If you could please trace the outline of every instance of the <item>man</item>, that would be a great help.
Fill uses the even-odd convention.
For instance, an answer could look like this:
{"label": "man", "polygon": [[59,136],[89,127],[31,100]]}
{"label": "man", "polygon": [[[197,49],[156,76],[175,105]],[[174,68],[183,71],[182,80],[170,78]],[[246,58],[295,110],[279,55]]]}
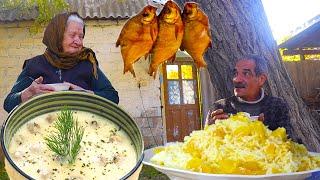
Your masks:
{"label": "man", "polygon": [[293,132],[292,127],[290,123],[288,106],[286,102],[279,98],[270,96],[265,93],[263,88],[262,88],[267,79],[268,70],[267,69],[267,61],[264,59],[256,55],[248,55],[243,58],[240,58],[237,62],[233,72],[234,96],[224,99],[219,100],[214,103],[214,108],[207,114],[206,124],[212,124],[218,119],[225,119],[229,117],[229,114],[235,114],[238,112],[246,112],[253,116],[257,116],[259,120],[269,127],[269,129],[274,130],[280,127],[284,127],[286,130],[289,137],[293,137]]}

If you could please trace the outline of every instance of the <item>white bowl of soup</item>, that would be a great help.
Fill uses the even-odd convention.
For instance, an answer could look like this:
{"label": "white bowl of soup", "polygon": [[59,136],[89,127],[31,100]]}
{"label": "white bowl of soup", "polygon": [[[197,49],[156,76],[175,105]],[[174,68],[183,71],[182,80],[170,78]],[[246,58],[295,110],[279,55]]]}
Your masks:
{"label": "white bowl of soup", "polygon": [[[5,167],[10,179],[71,179],[75,180],[100,179],[138,179],[140,171],[142,167],[143,153],[144,148],[142,135],[137,125],[134,121],[127,113],[112,102],[98,96],[83,92],[63,91],[45,94],[35,97],[28,101],[20,105],[10,113],[1,130],[1,143],[5,158]],[[69,163],[52,151],[46,144],[45,139],[50,133],[54,132],[54,124],[58,119],[60,113],[63,108],[67,108],[73,113],[73,117],[84,130],[83,136],[80,145],[80,150],[73,163]]]}

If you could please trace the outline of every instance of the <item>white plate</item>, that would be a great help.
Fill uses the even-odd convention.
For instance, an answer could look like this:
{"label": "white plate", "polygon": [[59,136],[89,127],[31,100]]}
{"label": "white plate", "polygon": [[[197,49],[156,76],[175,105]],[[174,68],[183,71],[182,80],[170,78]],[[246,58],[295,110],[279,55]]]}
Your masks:
{"label": "white plate", "polygon": [[259,116],[250,116],[250,119],[254,120],[258,120]]}
{"label": "white plate", "polygon": [[[178,180],[187,179],[208,180],[237,180],[241,179],[242,180],[247,179],[251,180],[252,179],[258,179],[279,180],[302,180],[307,178],[310,177],[313,172],[320,172],[320,169],[318,169],[307,171],[291,173],[274,174],[268,175],[239,175],[219,174],[215,174],[201,173],[171,168],[166,167],[155,164],[153,164],[150,160],[153,156],[154,155],[153,150],[156,148],[151,148],[153,149],[148,149],[144,151],[144,155],[145,153],[143,164],[148,165],[153,167],[159,171],[165,174],[171,179]],[[316,154],[320,155],[320,153],[313,153]]]}
{"label": "white plate", "polygon": [[56,91],[64,91],[69,90],[70,87],[71,86],[65,83],[54,83],[52,84],[45,84],[50,86],[56,89],[54,90]]}

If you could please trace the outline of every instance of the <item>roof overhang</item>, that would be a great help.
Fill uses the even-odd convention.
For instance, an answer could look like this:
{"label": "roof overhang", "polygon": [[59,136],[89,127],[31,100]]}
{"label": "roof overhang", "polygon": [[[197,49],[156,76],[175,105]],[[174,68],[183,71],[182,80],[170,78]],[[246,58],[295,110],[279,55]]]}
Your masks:
{"label": "roof overhang", "polygon": [[299,49],[312,48],[319,48],[320,46],[320,21],[318,21],[301,32],[291,38],[278,46],[280,48],[285,48],[289,50]]}
{"label": "roof overhang", "polygon": [[[147,5],[152,5],[158,8],[157,12],[160,12],[163,6],[159,3],[155,2],[151,2],[150,0],[65,0],[69,5],[69,10],[78,12],[81,17],[85,19],[91,19],[116,20],[127,19],[137,14]],[[38,9],[35,5],[23,11],[19,8],[8,10],[6,10],[0,7],[0,23],[5,22],[16,22],[20,21],[33,20],[37,18],[38,14]]]}

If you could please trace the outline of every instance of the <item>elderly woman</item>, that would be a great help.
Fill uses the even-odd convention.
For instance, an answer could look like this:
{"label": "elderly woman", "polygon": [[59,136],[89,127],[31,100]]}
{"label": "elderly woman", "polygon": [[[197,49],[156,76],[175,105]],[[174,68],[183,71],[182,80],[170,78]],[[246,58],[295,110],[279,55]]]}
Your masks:
{"label": "elderly woman", "polygon": [[55,91],[55,88],[46,84],[55,83],[64,83],[68,85],[70,90],[78,90],[96,94],[117,103],[119,102],[118,94],[102,71],[99,69],[97,60],[94,52],[90,49],[83,46],[83,40],[85,33],[85,27],[82,18],[76,13],[63,13],[54,17],[46,28],[44,33],[43,42],[47,47],[44,54],[29,59],[24,62],[23,69],[11,91],[6,98],[4,104],[4,109],[9,113],[14,107],[38,94],[46,93]]}

